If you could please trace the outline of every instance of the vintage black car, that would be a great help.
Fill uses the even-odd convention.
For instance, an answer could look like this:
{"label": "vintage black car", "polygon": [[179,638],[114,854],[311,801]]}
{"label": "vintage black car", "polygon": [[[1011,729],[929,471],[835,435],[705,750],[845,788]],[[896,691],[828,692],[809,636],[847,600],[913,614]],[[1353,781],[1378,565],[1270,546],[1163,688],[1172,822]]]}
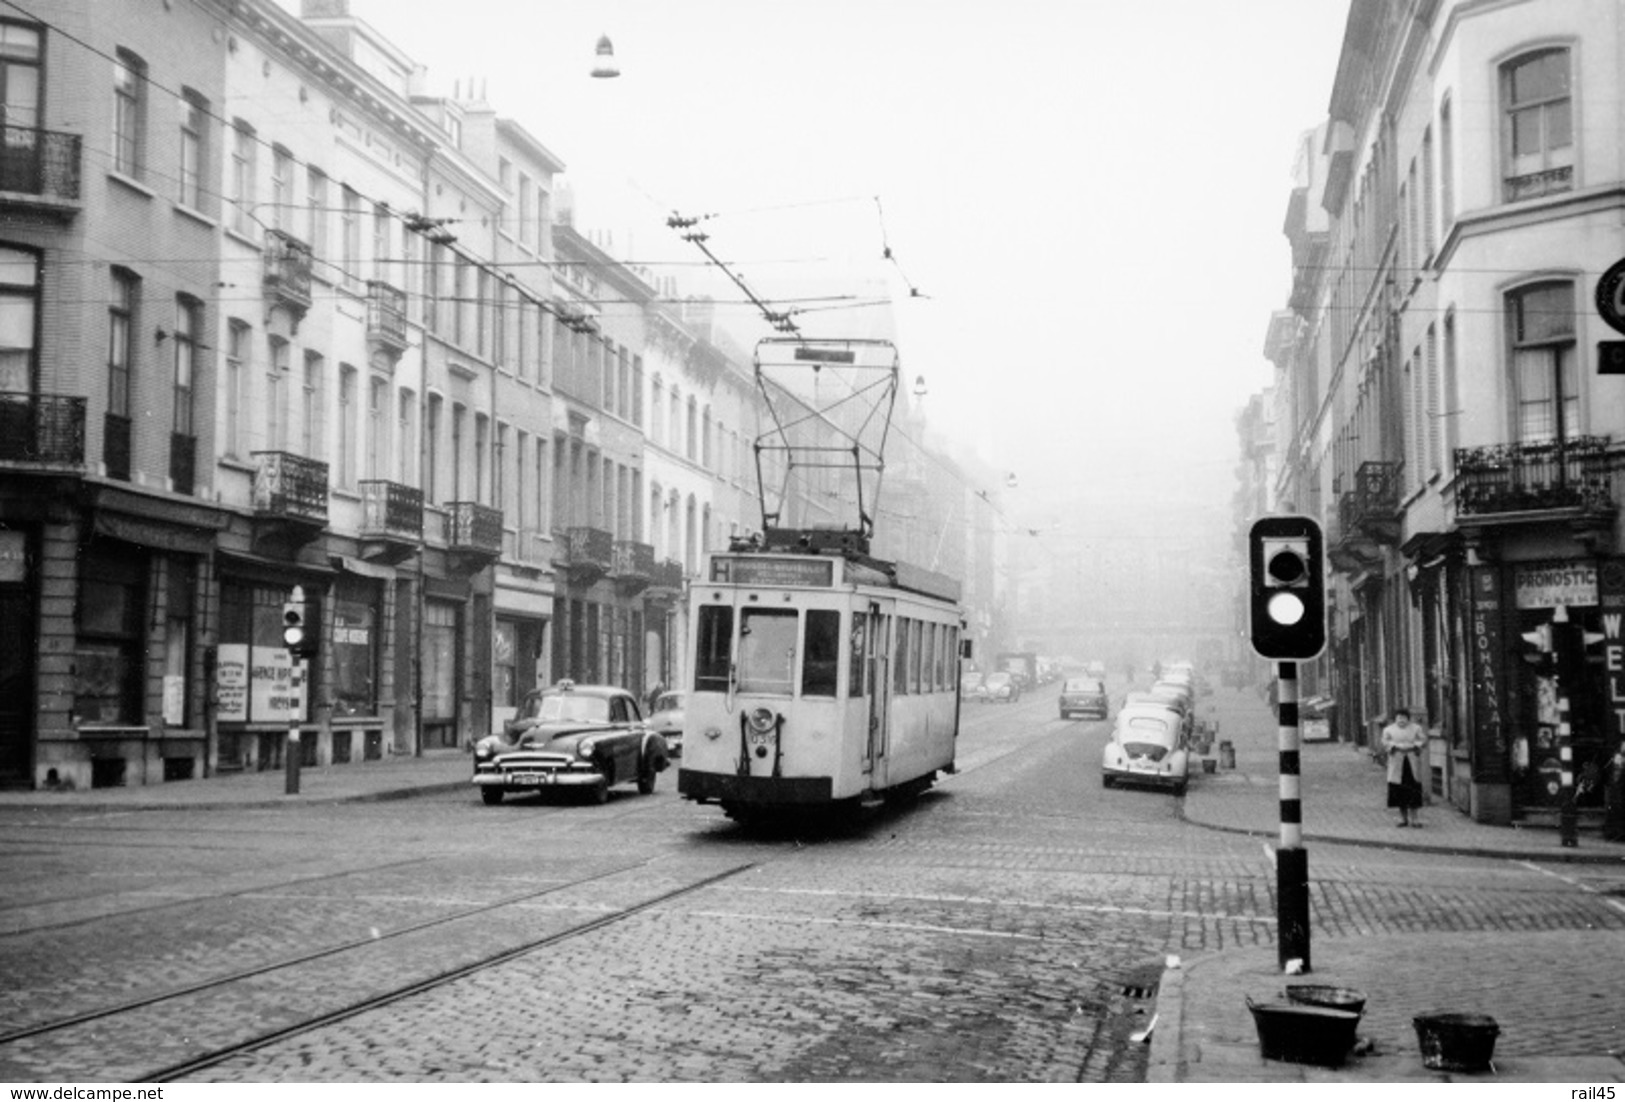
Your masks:
{"label": "vintage black car", "polygon": [[635,781],[641,794],[653,793],[658,773],[669,767],[669,752],[663,737],[644,723],[635,697],[625,689],[602,685],[579,685],[563,680],[553,686],[528,693],[516,716],[505,724],[503,732],[480,740],[474,748],[473,779],[486,804],[498,804],[506,793],[529,793],[558,788],[571,788],[588,793],[597,803],[606,802],[611,786]]}

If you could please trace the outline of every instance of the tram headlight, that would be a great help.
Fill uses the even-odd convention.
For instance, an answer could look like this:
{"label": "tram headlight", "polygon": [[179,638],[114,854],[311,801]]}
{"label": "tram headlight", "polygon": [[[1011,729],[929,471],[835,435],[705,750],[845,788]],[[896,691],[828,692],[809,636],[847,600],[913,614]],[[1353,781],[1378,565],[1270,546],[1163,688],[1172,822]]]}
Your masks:
{"label": "tram headlight", "polygon": [[747,715],[747,722],[753,732],[761,735],[765,735],[771,732],[777,724],[777,714],[770,708],[763,706],[752,709]]}

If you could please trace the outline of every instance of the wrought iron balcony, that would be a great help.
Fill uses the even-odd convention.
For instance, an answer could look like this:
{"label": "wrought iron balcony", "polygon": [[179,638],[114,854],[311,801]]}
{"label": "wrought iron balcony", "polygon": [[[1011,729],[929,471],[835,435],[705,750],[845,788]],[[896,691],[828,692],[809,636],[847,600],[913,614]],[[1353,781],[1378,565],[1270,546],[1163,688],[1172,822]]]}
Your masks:
{"label": "wrought iron balcony", "polygon": [[82,468],[85,458],[85,433],[86,399],[82,397],[14,392],[0,392],[0,462],[43,467]]}
{"label": "wrought iron balcony", "polygon": [[654,550],[651,545],[636,541],[616,540],[613,549],[613,572],[618,589],[629,596],[643,591],[651,582],[655,567]]}
{"label": "wrought iron balcony", "polygon": [[496,559],[502,551],[503,529],[503,515],[500,509],[472,502],[453,502],[448,505],[447,536],[447,551],[460,559],[465,568],[476,569]]}
{"label": "wrought iron balcony", "polygon": [[375,562],[396,563],[416,552],[421,540],[423,524],[423,495],[420,489],[384,480],[361,480],[358,485],[362,495],[363,512],[360,532],[362,557]]}
{"label": "wrought iron balcony", "polygon": [[310,246],[281,230],[267,229],[264,247],[264,289],[275,305],[284,306],[299,319],[311,305],[312,255]]}
{"label": "wrought iron balcony", "polygon": [[257,465],[254,483],[254,503],[256,514],[263,517],[278,518],[324,526],[328,518],[328,486],[329,468],[327,463],[291,453],[276,451],[256,451],[251,454]]}
{"label": "wrought iron balcony", "polygon": [[590,585],[611,571],[614,565],[614,537],[608,530],[582,526],[568,528],[564,535],[563,545],[566,555],[565,564],[572,582],[583,585]]}
{"label": "wrought iron balcony", "polygon": [[1399,490],[1403,465],[1397,462],[1383,461],[1368,461],[1361,464],[1354,476],[1354,488],[1340,496],[1338,505],[1340,529],[1344,539],[1367,538],[1379,543],[1392,544],[1397,542],[1400,532]]}
{"label": "wrought iron balcony", "polygon": [[644,594],[646,600],[656,602],[671,602],[682,595],[685,579],[685,571],[682,563],[676,560],[666,559],[654,564],[651,574],[651,582]]}
{"label": "wrought iron balcony", "polygon": [[1607,437],[1588,436],[1559,440],[1455,449],[1457,516],[1475,516],[1565,510],[1600,512],[1613,508]]}
{"label": "wrought iron balcony", "polygon": [[407,312],[407,296],[404,292],[383,281],[368,281],[367,330],[368,340],[381,346],[393,361],[408,347]]}
{"label": "wrought iron balcony", "polygon": [[0,136],[0,194],[0,205],[16,205],[19,195],[44,201],[37,205],[44,209],[77,210],[81,196],[81,137],[77,135],[21,126],[5,125]]}

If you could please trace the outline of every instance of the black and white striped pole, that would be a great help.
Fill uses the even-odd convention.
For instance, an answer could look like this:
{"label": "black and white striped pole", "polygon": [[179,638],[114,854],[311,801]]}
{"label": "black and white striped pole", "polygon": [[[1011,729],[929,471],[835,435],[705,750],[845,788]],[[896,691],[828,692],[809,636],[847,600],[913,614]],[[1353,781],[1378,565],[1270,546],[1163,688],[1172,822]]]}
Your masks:
{"label": "black and white striped pole", "polygon": [[1298,709],[1298,660],[1317,657],[1325,647],[1324,559],[1321,528],[1311,517],[1293,515],[1259,518],[1249,534],[1250,623],[1253,648],[1262,657],[1277,661],[1280,840],[1276,855],[1278,956],[1283,972],[1293,965],[1305,972],[1310,970],[1309,882],[1302,834],[1301,743]]}

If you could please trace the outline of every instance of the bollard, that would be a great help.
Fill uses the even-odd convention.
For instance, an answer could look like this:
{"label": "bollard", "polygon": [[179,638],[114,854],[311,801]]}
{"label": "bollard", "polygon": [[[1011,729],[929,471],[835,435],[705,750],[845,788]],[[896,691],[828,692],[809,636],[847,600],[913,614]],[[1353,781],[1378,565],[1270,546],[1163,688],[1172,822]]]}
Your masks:
{"label": "bollard", "polygon": [[1235,753],[1233,743],[1227,740],[1219,742],[1220,766],[1225,769],[1235,769]]}

